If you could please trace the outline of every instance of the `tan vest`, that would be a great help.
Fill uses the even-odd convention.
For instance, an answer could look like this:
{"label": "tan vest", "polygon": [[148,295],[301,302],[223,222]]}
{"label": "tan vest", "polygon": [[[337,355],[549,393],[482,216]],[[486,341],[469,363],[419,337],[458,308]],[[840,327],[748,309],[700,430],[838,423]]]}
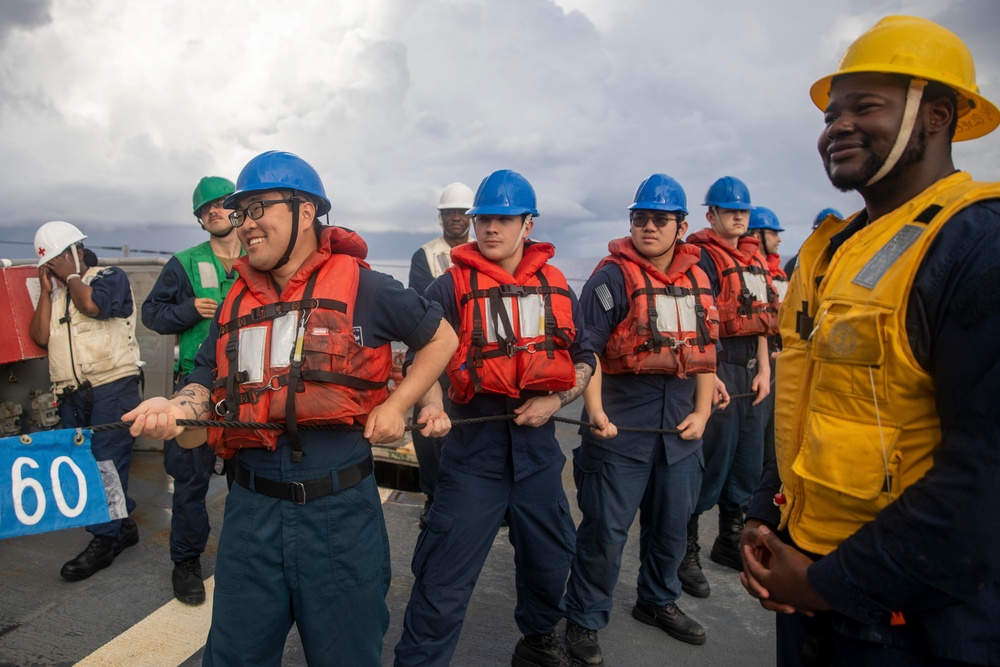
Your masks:
{"label": "tan vest", "polygon": [[[48,351],[49,369],[53,390],[74,389],[82,382],[89,381],[93,387],[100,386],[118,379],[139,374],[140,351],[135,334],[135,307],[131,316],[124,318],[95,319],[80,312],[69,297],[68,290],[65,286],[52,291],[52,297]],[[89,285],[102,268],[92,267],[81,277],[85,284]],[[66,314],[67,300],[69,322],[60,322]]]}
{"label": "tan vest", "polygon": [[784,348],[778,358],[775,413],[776,452],[786,502],[782,507],[782,521],[799,547],[824,556],[864,525],[928,471],[941,440],[933,379],[915,360],[906,331],[906,311],[913,280],[930,245],[940,229],[958,211],[978,201],[1000,197],[1000,183],[974,183],[968,174],[958,173],[940,181],[895,210],[852,235],[830,259],[827,248],[830,237],[843,229],[845,223],[830,217],[805,241],[779,319]]}
{"label": "tan vest", "polygon": [[442,275],[452,266],[451,253],[452,247],[445,241],[443,237],[439,237],[422,245],[421,248],[425,255],[432,276],[436,279]]}

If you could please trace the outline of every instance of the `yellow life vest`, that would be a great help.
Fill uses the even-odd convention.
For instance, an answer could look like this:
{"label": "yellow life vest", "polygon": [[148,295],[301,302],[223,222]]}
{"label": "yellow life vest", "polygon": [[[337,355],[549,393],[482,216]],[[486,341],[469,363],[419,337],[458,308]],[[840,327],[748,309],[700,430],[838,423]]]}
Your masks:
{"label": "yellow life vest", "polygon": [[937,232],[960,210],[981,200],[1000,198],[1000,183],[975,183],[967,173],[957,173],[939,181],[903,205],[856,232],[830,257],[827,244],[849,222],[829,218],[806,240],[778,319],[784,347],[777,361],[775,421],[777,457],[785,500],[781,522],[800,548],[824,556],[868,522],[929,470],[941,437],[933,379],[915,360],[906,331],[906,310],[913,280]]}

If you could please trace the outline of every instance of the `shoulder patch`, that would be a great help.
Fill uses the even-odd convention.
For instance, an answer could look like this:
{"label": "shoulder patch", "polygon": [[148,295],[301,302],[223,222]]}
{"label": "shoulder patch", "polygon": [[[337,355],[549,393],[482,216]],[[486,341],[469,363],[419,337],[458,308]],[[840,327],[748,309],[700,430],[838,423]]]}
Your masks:
{"label": "shoulder patch", "polygon": [[607,312],[611,310],[614,304],[614,300],[606,283],[602,283],[596,287],[594,292],[601,304],[605,312]]}

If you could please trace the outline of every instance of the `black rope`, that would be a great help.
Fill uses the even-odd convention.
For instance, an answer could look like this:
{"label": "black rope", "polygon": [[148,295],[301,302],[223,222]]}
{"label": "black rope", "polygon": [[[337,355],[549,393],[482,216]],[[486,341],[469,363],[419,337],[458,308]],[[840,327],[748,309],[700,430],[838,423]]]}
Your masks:
{"label": "black rope", "polygon": [[[199,428],[234,428],[256,430],[286,430],[286,424],[273,422],[250,422],[211,420],[178,419],[176,423],[181,426]],[[362,432],[365,427],[359,424],[330,423],[326,424],[298,425],[299,430],[316,431],[326,430]],[[451,422],[452,426],[460,426],[492,422],[514,420],[518,415],[506,414],[455,420]],[[678,429],[668,429],[633,427],[618,427],[618,432],[669,434],[679,434]],[[97,433],[130,428],[134,422],[116,422],[89,427],[93,433]],[[596,428],[596,424],[552,415],[551,420],[568,424]],[[423,427],[418,424],[405,424],[404,431],[420,431]],[[757,396],[754,392],[732,395],[729,400]],[[713,414],[719,409],[719,403],[713,406]]]}

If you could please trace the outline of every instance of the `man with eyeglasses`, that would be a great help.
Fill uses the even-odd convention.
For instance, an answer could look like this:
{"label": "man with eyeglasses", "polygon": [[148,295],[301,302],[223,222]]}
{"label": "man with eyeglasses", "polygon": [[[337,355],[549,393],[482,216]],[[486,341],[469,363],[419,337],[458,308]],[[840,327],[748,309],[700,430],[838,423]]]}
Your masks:
{"label": "man with eyeglasses", "polygon": [[[523,637],[517,643],[510,663],[515,667],[568,667],[573,664],[553,631],[564,616],[562,598],[574,548],[574,527],[561,481],[565,463],[550,416],[580,395],[591,376],[595,360],[575,298],[561,272],[548,263],[555,248],[528,238],[538,214],[534,189],[520,173],[500,169],[482,180],[472,208],[476,240],[453,250],[454,266],[427,289],[427,298],[442,305],[446,319],[459,335],[460,345],[448,365],[453,416],[457,419],[488,418],[452,429],[443,446],[437,491],[411,561],[415,579],[404,619],[403,634],[395,649],[395,667],[449,664],[458,642],[467,607],[479,575],[505,516],[514,550],[517,603],[513,616]],[[488,420],[512,414],[512,420]]]}
{"label": "man with eyeglasses", "polygon": [[[423,295],[428,286],[452,266],[451,249],[468,242],[471,219],[467,212],[473,205],[474,192],[463,183],[455,182],[447,186],[440,195],[438,206],[438,220],[442,230],[442,235],[422,245],[411,257],[408,286]],[[426,515],[432,503],[436,487],[441,448],[443,444],[443,438],[427,439],[417,431],[412,434],[414,448],[419,467],[419,483],[421,491],[425,494],[425,502],[419,517],[419,525],[422,530],[426,527]],[[442,391],[447,391],[447,375],[442,375]],[[445,411],[451,406],[446,394],[443,398]]]}
{"label": "man with eyeglasses", "polygon": [[[703,462],[701,437],[711,412],[718,331],[718,317],[707,276],[698,266],[701,250],[681,240],[688,227],[686,193],[676,180],[664,174],[652,174],[639,185],[630,208],[631,236],[610,241],[609,252],[582,289],[581,306],[593,347],[600,350],[600,366],[584,393],[585,408],[580,419],[598,427],[581,429],[582,444],[574,450],[574,474],[583,518],[577,532],[577,549],[566,593],[566,645],[572,656],[587,666],[604,664],[596,632],[608,625],[622,554],[637,511],[641,523],[640,568],[633,617],[689,644],[705,644],[705,629],[682,612],[676,603],[682,592],[677,572],[685,552],[685,530],[698,498]],[[618,431],[619,426],[641,429],[664,429],[663,433]]]}
{"label": "man with eyeglasses", "polygon": [[719,533],[710,555],[712,561],[736,570],[742,567],[739,544],[745,512],[762,472],[765,420],[764,400],[770,391],[770,370],[767,337],[777,332],[777,297],[756,238],[747,234],[752,206],[748,187],[738,178],[725,176],[716,180],[708,190],[704,202],[710,227],[689,235],[687,240],[702,249],[701,267],[709,277],[719,313],[721,342],[718,360],[717,376],[732,399],[728,405],[717,410],[707,424],[704,435],[705,468],[700,495],[695,512],[688,523],[687,550],[679,575],[685,592],[697,597],[709,597],[711,588],[701,568],[698,529],[699,515],[719,504]]}
{"label": "man with eyeglasses", "polygon": [[[265,427],[209,428],[209,442],[218,454],[234,463],[234,484],[229,494],[216,563],[213,617],[204,655],[205,665],[280,664],[287,633],[295,623],[309,664],[381,665],[382,641],[390,619],[385,601],[390,579],[389,547],[378,489],[372,474],[371,444],[392,442],[403,435],[406,414],[440,375],[456,345],[454,332],[441,318],[441,310],[387,275],[372,271],[364,260],[368,247],[358,234],[343,228],[322,226],[318,219],[332,208],[317,171],[296,155],[271,150],[252,159],[239,174],[235,191],[223,200],[246,254],[234,264],[239,276],[212,321],[207,339],[198,352],[188,384],[171,399],[151,398],[123,418],[134,421],[131,432],[152,437],[176,438],[184,429],[175,420],[215,418],[244,424],[281,423],[285,431]],[[390,343],[396,339],[405,342],[416,356],[407,376],[390,395],[386,387],[392,363]],[[418,417],[426,435],[437,435],[448,427],[447,416],[432,395]]]}
{"label": "man with eyeglasses", "polygon": [[[178,355],[174,368],[174,391],[183,387],[194,368],[195,355],[208,334],[211,319],[236,278],[232,264],[242,255],[241,245],[223,202],[235,189],[233,182],[218,176],[206,176],[199,180],[192,197],[193,212],[202,229],[209,234],[208,240],[177,254],[167,262],[142,306],[142,321],[147,328],[164,335],[177,337]],[[210,528],[205,502],[216,461],[215,451],[206,444],[196,447],[182,447],[173,439],[164,440],[164,468],[173,479],[171,526],[169,542],[173,567],[171,580],[175,597],[182,603],[200,605],[206,598],[200,559],[208,540]]]}

